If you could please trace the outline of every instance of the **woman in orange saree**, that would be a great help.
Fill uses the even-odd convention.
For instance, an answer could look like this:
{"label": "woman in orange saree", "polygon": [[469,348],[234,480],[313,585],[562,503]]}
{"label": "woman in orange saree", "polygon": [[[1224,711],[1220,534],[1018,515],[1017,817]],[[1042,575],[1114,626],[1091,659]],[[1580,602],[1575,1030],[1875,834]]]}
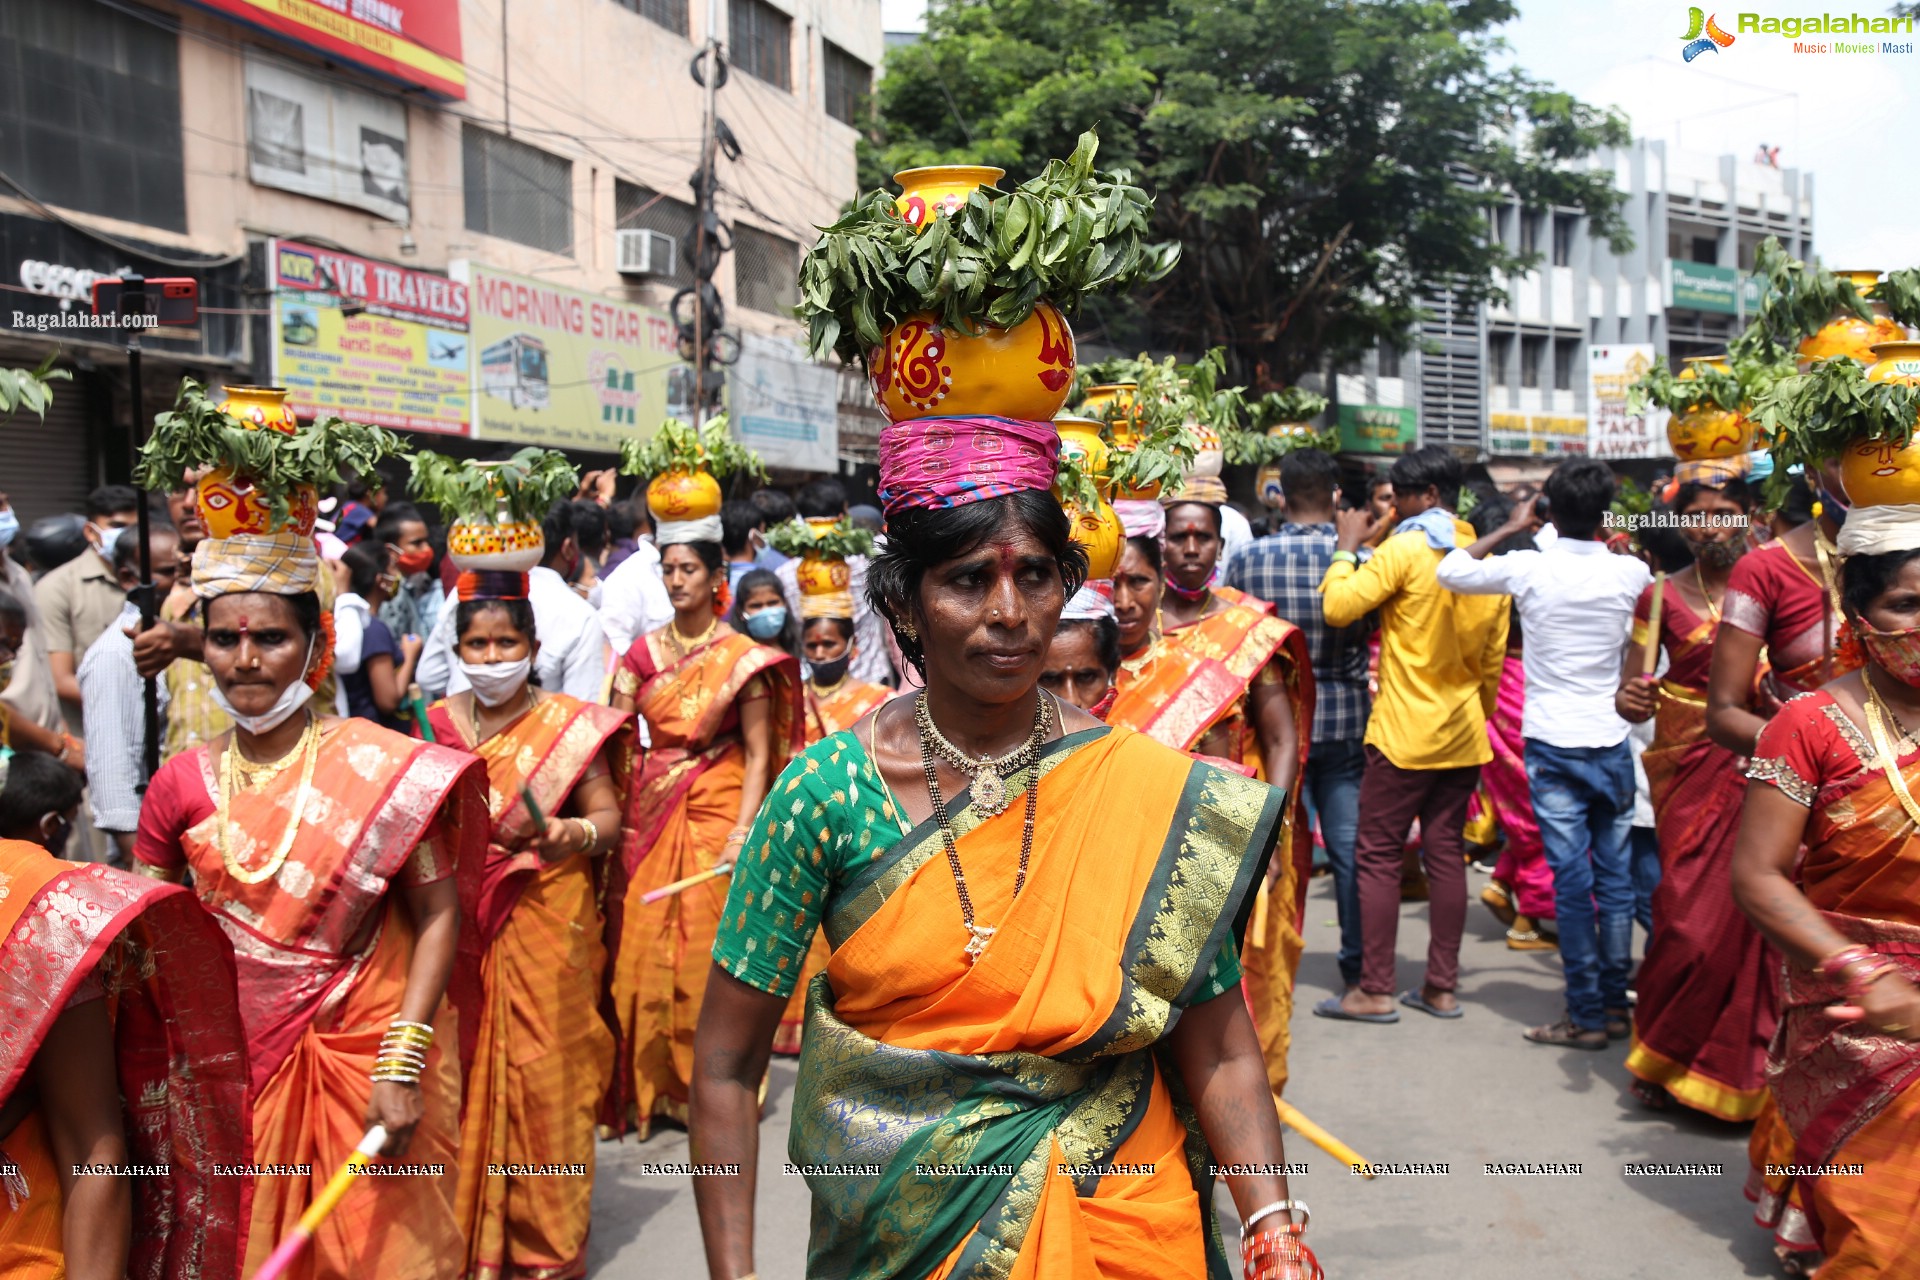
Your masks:
{"label": "woman in orange saree", "polygon": [[[1655,719],[1655,738],[1643,757],[1654,807],[1663,867],[1653,901],[1654,927],[1636,982],[1632,1045],[1626,1067],[1639,1080],[1634,1092],[1650,1106],[1665,1106],[1668,1098],[1726,1121],[1754,1120],[1766,1102],[1765,1057],[1778,1020],[1778,956],[1732,901],[1730,881],[1733,840],[1745,787],[1743,760],[1706,737],[1706,688],[1726,584],[1745,547],[1746,491],[1737,480],[1719,487],[1695,481],[1682,484],[1673,505],[1694,554],[1693,566],[1664,582],[1658,636],[1648,632],[1654,587],[1642,593],[1615,709],[1634,723]],[[1663,648],[1669,663],[1663,680],[1645,674],[1648,645]]]}
{"label": "woman in orange saree", "polygon": [[[1219,505],[1226,497],[1217,480],[1201,484],[1191,480],[1166,505],[1164,591],[1157,614],[1167,644],[1222,667],[1235,682],[1238,697],[1218,721],[1206,751],[1252,767],[1254,775],[1293,794],[1276,859],[1255,910],[1242,958],[1246,966],[1248,996],[1268,1059],[1270,1083],[1278,1094],[1286,1083],[1294,982],[1304,945],[1303,928],[1313,840],[1302,791],[1295,786],[1309,751],[1315,696],[1311,659],[1303,632],[1273,615],[1271,606],[1235,591],[1232,600],[1211,584],[1221,547]],[[1216,685],[1210,669],[1198,677],[1188,696],[1202,702],[1197,691]]]}
{"label": "woman in orange saree", "polygon": [[[45,846],[63,847],[82,793],[79,776],[45,754],[21,752],[0,763],[0,832],[32,831],[33,839],[0,838],[0,969],[7,995],[0,999],[0,1155],[6,1195],[0,1202],[0,1274],[12,1280],[184,1280],[238,1274],[248,1182],[222,1172],[248,1160],[245,1052],[235,999],[231,951],[189,892],[100,865],[61,862]],[[78,1176],[81,1166],[146,1166],[136,1177]]]}
{"label": "woman in orange saree", "polygon": [[329,659],[318,599],[309,588],[319,569],[310,537],[289,533],[202,541],[195,557],[194,588],[207,604],[205,654],[217,691],[236,721],[232,733],[169,759],[146,792],[135,853],[145,869],[171,879],[192,871],[197,896],[230,940],[237,960],[240,1013],[248,1038],[255,1177],[245,1271],[262,1264],[374,1123],[388,1129],[385,1156],[406,1159],[346,1198],[286,1273],[293,1280],[455,1280],[467,1254],[454,1211],[460,1071],[446,995],[470,1010],[478,988],[478,955],[458,944],[460,915],[475,905],[486,830],[484,767],[462,752],[409,739],[363,720],[319,717],[304,705]]}
{"label": "woman in orange saree", "polygon": [[1046,494],[1016,490],[936,508],[888,502],[888,548],[870,569],[870,591],[927,687],[813,747],[780,778],[750,837],[728,904],[700,1029],[694,1158],[739,1167],[743,1176],[695,1177],[711,1276],[751,1274],[757,1083],[806,938],[823,921],[834,954],[811,988],[788,1156],[805,1171],[814,1201],[808,1275],[893,1280],[984,1274],[1052,1280],[1141,1277],[1187,1280],[1231,1275],[1212,1217],[1212,1165],[1222,1164],[1246,1232],[1248,1270],[1304,1256],[1258,1043],[1240,993],[1232,937],[1275,841],[1286,799],[1276,790],[1097,721],[1036,689],[1052,630],[1085,562],[1061,510]]}
{"label": "woman in orange saree", "polygon": [[[1830,463],[1819,475],[1820,501],[1814,502],[1815,517],[1743,556],[1732,571],[1722,603],[1723,623],[1715,637],[1707,694],[1706,731],[1711,740],[1739,755],[1751,756],[1769,714],[1784,698],[1813,689],[1860,666],[1856,646],[1840,644],[1848,629],[1837,598],[1835,542],[1846,508],[1830,496],[1841,491],[1836,471]],[[1777,1251],[1804,1253],[1814,1250],[1812,1231],[1790,1191],[1790,1180],[1766,1172],[1790,1164],[1793,1140],[1769,1098],[1761,1107],[1749,1144],[1750,1171],[1746,1193],[1756,1205],[1756,1221],[1773,1232]],[[1754,693],[1757,683],[1762,691],[1757,707]]]}
{"label": "woman in orange saree", "polygon": [[686,1124],[694,1060],[693,1041],[707,979],[709,954],[727,894],[726,877],[710,879],[648,905],[645,893],[733,861],[774,775],[802,746],[803,720],[795,659],[728,628],[716,607],[727,582],[720,543],[703,539],[662,542],[662,576],[676,615],[666,626],[636,640],[613,675],[613,707],[637,712],[646,722],[650,745],[629,786],[618,867],[608,895],[609,935],[615,939],[609,980],[621,1038],[604,1122],[619,1130],[635,1125],[643,1139],[659,1115]]}
{"label": "woman in orange saree", "polygon": [[1767,1173],[1783,1180],[1804,1211],[1811,1243],[1826,1255],[1816,1274],[1826,1280],[1910,1276],[1920,1251],[1920,1073],[1920,807],[1920,744],[1920,542],[1909,519],[1904,533],[1851,550],[1843,532],[1843,591],[1848,623],[1866,651],[1865,667],[1790,703],[1763,730],[1749,773],[1745,810],[1734,854],[1733,889],[1736,900],[1787,960],[1781,1023],[1770,1055],[1769,1076],[1777,1110],[1792,1147]]}
{"label": "woman in orange saree", "polygon": [[455,654],[471,688],[432,705],[427,716],[434,740],[477,754],[487,768],[491,830],[476,919],[484,989],[472,1066],[466,1078],[457,1204],[471,1280],[569,1280],[584,1275],[595,1155],[594,1122],[612,1073],[615,1038],[600,1010],[605,968],[604,927],[598,902],[599,856],[617,845],[620,803],[608,757],[630,760],[631,716],[565,695],[533,691],[526,679],[537,639],[523,574],[462,573],[455,622]]}

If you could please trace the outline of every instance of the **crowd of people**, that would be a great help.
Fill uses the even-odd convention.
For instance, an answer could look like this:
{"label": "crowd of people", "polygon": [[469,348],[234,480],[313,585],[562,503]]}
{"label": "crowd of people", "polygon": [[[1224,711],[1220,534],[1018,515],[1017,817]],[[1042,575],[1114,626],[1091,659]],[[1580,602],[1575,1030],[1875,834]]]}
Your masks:
{"label": "crowd of people", "polygon": [[[1441,448],[1414,449],[1353,495],[1332,455],[1303,448],[1280,464],[1284,513],[1238,536],[1218,478],[1115,504],[1126,535],[1109,577],[1095,579],[1052,488],[1054,441],[1015,451],[991,484],[896,453],[875,508],[852,507],[838,480],[753,492],[695,520],[653,513],[597,473],[544,515],[538,563],[522,572],[458,564],[435,513],[363,479],[336,496],[319,531],[209,537],[189,489],[168,496],[141,547],[134,489],[102,487],[72,529],[29,540],[37,577],[11,557],[18,526],[0,498],[1,969],[44,978],[9,1000],[0,1058],[0,1133],[10,1205],[0,1213],[0,1269],[15,1276],[250,1275],[301,1223],[333,1173],[369,1140],[385,1175],[316,1225],[298,1277],[566,1277],[584,1274],[596,1140],[687,1126],[710,1274],[751,1277],[758,1127],[770,1054],[802,1056],[791,1125],[816,1205],[811,1271],[882,1276],[994,1273],[1088,1277],[1150,1238],[1162,1275],[1216,1274],[1215,1167],[1240,1213],[1246,1275],[1312,1275],[1272,1100],[1284,1087],[1308,880],[1328,874],[1340,930],[1321,1018],[1364,1026],[1463,1017],[1459,959],[1474,872],[1515,950],[1558,950],[1566,993],[1525,1038],[1558,1049],[1624,1052],[1640,1101],[1752,1124],[1757,1213],[1801,1267],[1819,1249],[1835,1276],[1892,1275],[1920,1250],[1910,1175],[1918,1039],[1911,782],[1920,752],[1920,537],[1847,517],[1828,478],[1805,476],[1784,508],[1759,514],[1750,464],[1684,466],[1635,538],[1613,521],[1617,482],[1603,462],[1568,459],[1535,491],[1504,492]],[[793,523],[879,535],[872,552],[827,556],[824,588],[772,536]],[[1396,990],[1397,935],[1406,897],[1425,897],[1429,932],[1424,980]],[[160,702],[159,772],[146,777],[148,682]],[[1777,1171],[1870,1163],[1868,1180]]]}

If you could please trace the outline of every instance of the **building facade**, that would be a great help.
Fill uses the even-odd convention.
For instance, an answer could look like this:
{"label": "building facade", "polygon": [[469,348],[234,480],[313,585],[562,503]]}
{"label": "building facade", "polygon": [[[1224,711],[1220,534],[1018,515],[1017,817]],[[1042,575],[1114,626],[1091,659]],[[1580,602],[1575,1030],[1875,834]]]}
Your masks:
{"label": "building facade", "polygon": [[1630,147],[1596,154],[1587,163],[1613,173],[1635,246],[1616,256],[1577,209],[1529,209],[1511,202],[1494,205],[1489,231],[1514,252],[1539,254],[1536,270],[1507,280],[1504,304],[1460,308],[1446,294],[1430,299],[1419,347],[1403,352],[1380,350],[1336,380],[1341,405],[1411,407],[1419,412],[1418,439],[1498,462],[1543,461],[1589,449],[1595,381],[1634,360],[1665,356],[1670,362],[1723,352],[1757,297],[1747,279],[1759,244],[1772,235],[1796,258],[1813,254],[1813,175],[1736,155],[1705,157],[1675,151],[1661,141],[1641,139]]}
{"label": "building facade", "polygon": [[0,439],[0,473],[24,519],[74,508],[92,484],[126,478],[131,421],[121,335],[80,325],[93,280],[131,271],[198,282],[200,323],[146,335],[146,417],[170,401],[179,379],[289,385],[302,412],[338,412],[416,432],[455,454],[540,442],[603,456],[693,395],[679,321],[692,319],[693,229],[707,90],[693,76],[712,23],[728,59],[713,101],[723,126],[707,243],[723,247],[709,275],[724,317],[715,351],[795,465],[832,468],[835,377],[802,361],[790,309],[802,245],[855,193],[855,137],[882,43],[878,0],[394,0],[267,9],[241,0],[9,0],[0,18],[0,361],[34,365],[51,353],[73,371],[46,426],[15,422]]}

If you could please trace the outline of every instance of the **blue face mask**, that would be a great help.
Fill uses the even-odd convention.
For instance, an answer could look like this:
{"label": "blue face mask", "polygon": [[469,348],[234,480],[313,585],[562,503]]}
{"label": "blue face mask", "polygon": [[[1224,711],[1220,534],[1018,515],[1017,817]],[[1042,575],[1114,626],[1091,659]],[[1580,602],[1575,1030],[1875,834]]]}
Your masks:
{"label": "blue face mask", "polygon": [[18,517],[11,509],[0,511],[0,548],[9,547],[18,532],[20,525]]}
{"label": "blue face mask", "polygon": [[779,637],[785,628],[788,612],[785,606],[781,605],[767,608],[746,617],[744,621],[748,634],[756,640],[765,641]]}

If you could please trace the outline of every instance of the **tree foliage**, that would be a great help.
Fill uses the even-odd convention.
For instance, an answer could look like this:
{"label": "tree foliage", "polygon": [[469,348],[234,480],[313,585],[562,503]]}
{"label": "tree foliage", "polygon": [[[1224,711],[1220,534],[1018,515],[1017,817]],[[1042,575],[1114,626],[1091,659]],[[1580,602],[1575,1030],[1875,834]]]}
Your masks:
{"label": "tree foliage", "polygon": [[1489,192],[1502,191],[1532,208],[1576,207],[1617,253],[1631,247],[1611,173],[1582,163],[1597,146],[1627,143],[1626,122],[1495,62],[1501,47],[1492,30],[1515,13],[1507,0],[935,0],[922,41],[891,52],[876,92],[877,127],[861,151],[865,187],[904,167],[962,162],[1002,165],[1017,179],[1069,150],[1083,128],[1100,129],[1103,163],[1131,170],[1155,195],[1153,234],[1182,242],[1183,262],[1161,283],[1137,291],[1132,302],[1150,312],[1153,345],[1198,351],[1224,344],[1232,368],[1261,391],[1354,358],[1381,341],[1406,341],[1429,291],[1452,286],[1466,304],[1499,295],[1502,278],[1536,263],[1489,241]]}

